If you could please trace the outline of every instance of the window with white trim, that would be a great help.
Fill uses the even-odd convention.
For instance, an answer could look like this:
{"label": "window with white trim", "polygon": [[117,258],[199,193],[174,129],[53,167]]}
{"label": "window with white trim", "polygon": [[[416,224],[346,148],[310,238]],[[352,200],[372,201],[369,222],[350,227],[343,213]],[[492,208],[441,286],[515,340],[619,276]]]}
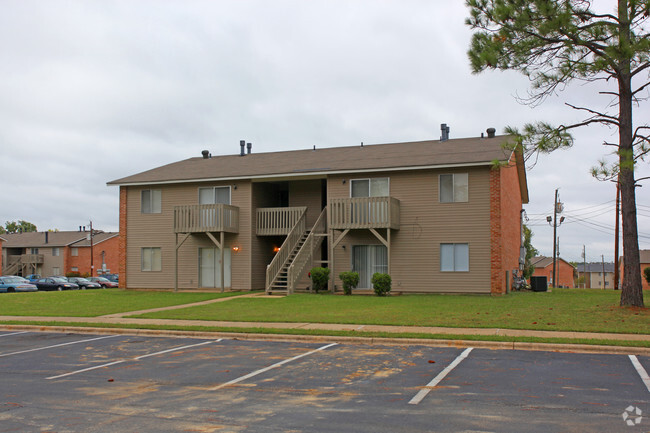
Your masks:
{"label": "window with white trim", "polygon": [[455,173],[451,174],[439,174],[439,200],[441,203],[464,202],[468,202],[468,173]]}
{"label": "window with white trim", "polygon": [[359,179],[352,179],[350,182],[350,197],[384,197],[389,196],[389,180],[388,176],[383,178]]}
{"label": "window with white trim", "polygon": [[52,256],[58,256],[60,255],[60,251],[59,247],[53,247],[52,250]]}
{"label": "window with white trim", "polygon": [[440,244],[440,270],[443,272],[465,272],[469,271],[469,245],[466,243],[459,243],[455,244],[449,243],[451,244]]}
{"label": "window with white trim", "polygon": [[219,187],[215,187],[199,188],[199,204],[224,204],[231,205],[231,190],[230,186],[221,186]]}
{"label": "window with white trim", "polygon": [[76,247],[71,247],[70,252],[71,256],[78,256],[78,248]]}
{"label": "window with white trim", "polygon": [[146,272],[161,271],[162,266],[161,253],[161,247],[142,247],[141,250],[141,271]]}
{"label": "window with white trim", "polygon": [[141,213],[146,214],[161,213],[161,190],[141,190]]}

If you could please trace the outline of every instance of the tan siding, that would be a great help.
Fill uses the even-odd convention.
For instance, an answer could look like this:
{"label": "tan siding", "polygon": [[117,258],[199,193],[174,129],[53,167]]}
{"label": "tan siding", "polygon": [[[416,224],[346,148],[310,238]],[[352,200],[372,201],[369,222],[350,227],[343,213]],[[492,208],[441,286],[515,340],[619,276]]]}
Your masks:
{"label": "tan siding", "polygon": [[[198,187],[233,185],[228,183],[196,183],[192,184],[159,186],[162,192],[162,212],[158,214],[142,214],[140,210],[140,199],[141,191],[148,188],[128,188],[127,205],[130,211],[127,215],[127,250],[128,288],[151,288],[170,289],[174,287],[175,247],[176,240],[173,230],[173,207],[181,205],[198,204]],[[250,202],[250,182],[239,182],[236,189],[231,190],[232,205],[240,207],[240,234],[226,234],[225,245],[228,249],[236,245],[240,247],[240,253],[232,253],[232,281],[233,289],[250,289],[250,236],[246,234],[251,225]],[[198,248],[215,246],[206,234],[192,234],[178,250],[179,273],[178,280],[180,289],[198,289]],[[140,272],[141,247],[160,247],[162,251],[162,272]],[[214,233],[215,239],[220,240],[220,233]]]}
{"label": "tan siding", "polygon": [[[407,292],[461,292],[490,293],[490,232],[489,209],[489,168],[471,168],[463,170],[430,170],[395,172],[371,177],[390,177],[390,195],[400,200],[401,229],[391,232],[391,271],[394,291]],[[465,203],[438,203],[438,174],[464,172],[469,173],[469,201]],[[440,272],[440,262],[439,251],[441,243],[469,243],[470,272]],[[335,270],[338,289],[342,286],[337,274],[350,268],[350,259],[351,246],[365,242],[372,244],[380,243],[371,233],[369,238],[368,231],[349,234],[338,246],[335,253]],[[328,178],[328,198],[339,197],[349,197],[349,180],[356,177],[332,176]],[[379,230],[381,234],[385,237],[385,230]]]}
{"label": "tan siding", "polygon": [[303,206],[307,207],[306,218],[306,228],[312,228],[321,212],[321,182],[320,178],[315,180],[301,181],[295,181],[289,182],[289,207],[298,207]]}

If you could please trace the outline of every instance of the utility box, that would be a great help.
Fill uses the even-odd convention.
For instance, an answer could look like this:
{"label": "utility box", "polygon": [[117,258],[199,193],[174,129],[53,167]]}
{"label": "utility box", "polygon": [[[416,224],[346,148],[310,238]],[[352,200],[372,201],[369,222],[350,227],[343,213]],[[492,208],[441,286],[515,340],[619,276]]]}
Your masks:
{"label": "utility box", "polygon": [[547,277],[545,276],[531,276],[530,281],[531,279],[531,287],[532,291],[537,292],[546,292],[548,288]]}

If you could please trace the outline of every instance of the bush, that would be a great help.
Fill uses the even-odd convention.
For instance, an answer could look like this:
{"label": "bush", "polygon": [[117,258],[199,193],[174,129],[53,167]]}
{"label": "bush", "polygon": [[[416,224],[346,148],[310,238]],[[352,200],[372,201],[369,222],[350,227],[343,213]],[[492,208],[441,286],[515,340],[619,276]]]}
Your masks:
{"label": "bush", "polygon": [[390,292],[391,288],[392,282],[391,278],[389,274],[379,273],[374,273],[371,280],[375,293],[379,296],[385,296]]}
{"label": "bush", "polygon": [[643,273],[644,273],[644,277],[647,282],[650,283],[650,267],[645,267]]}
{"label": "bush", "polygon": [[76,271],[66,272],[65,275],[67,277],[79,277],[82,275],[78,272]]}
{"label": "bush", "polygon": [[356,288],[359,283],[359,275],[357,272],[348,272],[343,272],[338,276],[342,280],[344,292],[345,295],[351,295],[352,289]]}
{"label": "bush", "polygon": [[311,279],[312,283],[313,290],[317,293],[322,289],[327,288],[329,279],[330,270],[329,268],[315,267],[311,269],[309,274]]}

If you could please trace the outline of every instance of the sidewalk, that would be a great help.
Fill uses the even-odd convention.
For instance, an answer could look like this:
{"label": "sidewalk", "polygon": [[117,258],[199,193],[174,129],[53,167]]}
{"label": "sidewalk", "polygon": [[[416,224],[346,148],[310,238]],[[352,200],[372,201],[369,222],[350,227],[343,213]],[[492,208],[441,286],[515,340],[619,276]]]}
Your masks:
{"label": "sidewalk", "polygon": [[[127,312],[95,317],[53,317],[31,316],[0,316],[0,321],[27,322],[55,322],[52,326],[60,330],[64,328],[68,332],[79,332],[80,328],[75,326],[67,327],[54,325],[58,322],[65,323],[86,323],[96,332],[114,332],[116,328],[92,327],[103,324],[130,326],[125,332],[133,332],[137,326],[171,326],[251,329],[251,333],[230,333],[229,335],[244,339],[262,338],[267,339],[297,340],[316,339],[320,341],[324,339],[341,340],[348,339],[363,340],[371,344],[381,342],[408,344],[461,345],[465,346],[537,350],[594,351],[609,353],[629,352],[650,354],[650,348],[587,345],[581,344],[563,344],[533,343],[463,340],[462,336],[476,336],[526,337],[626,341],[641,341],[650,343],[650,335],[582,332],[546,331],[487,328],[459,328],[346,324],[268,322],[244,322],[134,318],[126,317],[152,312],[185,308],[219,302],[224,302],[242,297],[257,297],[261,294],[251,294],[234,297],[221,298],[200,302],[153,309]],[[359,337],[353,337],[283,334],[254,334],[254,328],[285,330],[336,331],[360,332]],[[423,338],[376,338],[364,337],[363,333],[453,335],[454,339],[435,340]],[[28,329],[25,325],[0,325],[1,329]],[[171,331],[150,330],[146,332],[158,335],[166,332],[178,335],[184,331]],[[193,335],[215,335],[216,332],[189,332]],[[35,328],[46,329],[41,324]]]}

